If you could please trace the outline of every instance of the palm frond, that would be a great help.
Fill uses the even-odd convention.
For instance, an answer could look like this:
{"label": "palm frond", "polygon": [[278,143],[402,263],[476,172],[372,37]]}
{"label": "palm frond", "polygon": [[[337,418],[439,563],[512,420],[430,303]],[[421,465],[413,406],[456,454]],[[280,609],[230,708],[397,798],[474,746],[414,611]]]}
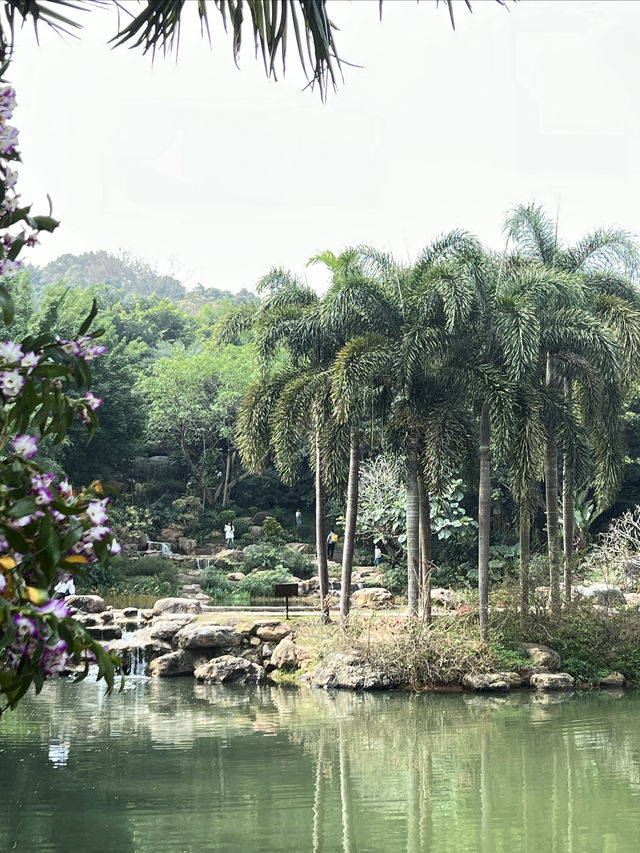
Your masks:
{"label": "palm frond", "polygon": [[548,216],[541,206],[531,203],[527,205],[519,205],[508,214],[505,223],[504,229],[507,234],[515,243],[520,252],[526,257],[543,264],[554,265],[556,260],[558,250],[557,241],[557,226],[555,221]]}
{"label": "palm frond", "polygon": [[214,328],[213,335],[215,342],[222,345],[234,343],[242,333],[249,331],[254,325],[257,313],[257,309],[254,303],[245,302],[235,307],[233,311],[216,324]]}
{"label": "palm frond", "polygon": [[587,235],[574,245],[565,250],[559,259],[562,267],[573,272],[606,271],[620,271],[630,275],[637,274],[640,263],[640,247],[636,238],[628,232],[623,230],[610,228],[599,228]]}
{"label": "palm frond", "polygon": [[393,376],[393,354],[389,340],[382,335],[369,334],[350,339],[336,355],[333,365],[331,379],[331,395],[336,418],[341,423],[346,422],[352,413],[362,409],[371,395],[375,394],[375,390],[389,384]]}

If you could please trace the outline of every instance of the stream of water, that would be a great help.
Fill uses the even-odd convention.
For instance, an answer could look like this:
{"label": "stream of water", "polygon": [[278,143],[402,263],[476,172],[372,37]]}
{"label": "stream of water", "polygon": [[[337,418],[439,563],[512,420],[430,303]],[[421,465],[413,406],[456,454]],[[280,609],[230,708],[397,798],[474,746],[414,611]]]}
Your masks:
{"label": "stream of water", "polygon": [[17,710],[0,719],[0,849],[54,853],[200,853],[206,851],[362,853],[366,851],[456,853],[530,851],[534,853],[612,853],[637,851],[640,841],[640,693],[597,692],[557,696],[515,695],[498,698],[464,695],[359,694],[302,689],[238,688],[199,685],[191,679],[153,680],[128,678],[125,692],[106,698],[101,684],[60,682],[47,685],[39,697],[28,696]]}

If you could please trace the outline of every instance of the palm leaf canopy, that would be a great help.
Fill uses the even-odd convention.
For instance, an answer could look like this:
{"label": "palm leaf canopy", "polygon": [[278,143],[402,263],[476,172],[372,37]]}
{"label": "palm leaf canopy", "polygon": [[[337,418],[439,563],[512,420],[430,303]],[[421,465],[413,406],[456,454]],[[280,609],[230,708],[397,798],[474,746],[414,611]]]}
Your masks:
{"label": "palm leaf canopy", "polygon": [[[230,30],[234,62],[238,63],[243,42],[247,34],[253,43],[255,54],[261,56],[267,76],[276,79],[280,66],[284,74],[290,45],[294,44],[301,67],[310,85],[317,85],[323,99],[330,85],[335,89],[342,74],[343,59],[339,56],[334,35],[338,29],[328,16],[326,0],[187,0],[145,0],[136,8],[115,0],[119,10],[129,19],[111,41],[116,45],[126,45],[154,54],[158,50],[168,52],[178,49],[182,19],[185,10],[198,16],[202,33],[210,37],[210,9],[216,9],[226,32]],[[85,11],[93,7],[108,5],[105,0],[4,0],[6,24],[0,20],[0,61],[4,63],[11,52],[16,21],[30,19],[36,28],[40,22],[67,34],[81,26],[71,15],[76,11]],[[435,0],[448,8],[452,23],[455,27],[453,0]],[[465,0],[466,5],[471,11],[471,0]],[[507,0],[495,0],[503,7]]]}

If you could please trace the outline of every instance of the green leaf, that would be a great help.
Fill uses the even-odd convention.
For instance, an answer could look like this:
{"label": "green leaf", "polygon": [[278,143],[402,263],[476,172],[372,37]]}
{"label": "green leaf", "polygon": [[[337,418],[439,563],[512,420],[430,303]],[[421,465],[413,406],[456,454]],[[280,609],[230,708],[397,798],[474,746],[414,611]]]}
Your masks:
{"label": "green leaf", "polygon": [[6,515],[11,518],[19,518],[33,513],[37,510],[37,505],[34,497],[25,497],[20,499],[14,504],[5,510]]}
{"label": "green leaf", "polygon": [[0,285],[0,307],[1,307],[5,324],[8,325],[13,321],[15,313],[15,309],[13,300],[6,288],[2,285]]}

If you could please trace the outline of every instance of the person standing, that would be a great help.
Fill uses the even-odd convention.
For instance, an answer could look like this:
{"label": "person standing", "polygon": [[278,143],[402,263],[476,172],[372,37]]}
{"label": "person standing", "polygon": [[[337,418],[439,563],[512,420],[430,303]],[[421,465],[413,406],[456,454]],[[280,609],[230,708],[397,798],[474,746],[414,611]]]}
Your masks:
{"label": "person standing", "polygon": [[337,535],[332,529],[327,538],[327,555],[328,559],[333,559],[335,548],[336,543],[338,539]]}
{"label": "person standing", "polygon": [[226,547],[229,549],[234,549],[235,547],[234,543],[235,535],[235,529],[232,523],[228,522],[229,523],[225,524],[224,530],[226,542]]}
{"label": "person standing", "polygon": [[382,554],[381,550],[378,544],[376,543],[374,550],[374,566],[378,567],[380,564],[380,562]]}
{"label": "person standing", "polygon": [[296,524],[298,527],[302,525],[302,517],[301,510],[297,509],[295,514]]}

